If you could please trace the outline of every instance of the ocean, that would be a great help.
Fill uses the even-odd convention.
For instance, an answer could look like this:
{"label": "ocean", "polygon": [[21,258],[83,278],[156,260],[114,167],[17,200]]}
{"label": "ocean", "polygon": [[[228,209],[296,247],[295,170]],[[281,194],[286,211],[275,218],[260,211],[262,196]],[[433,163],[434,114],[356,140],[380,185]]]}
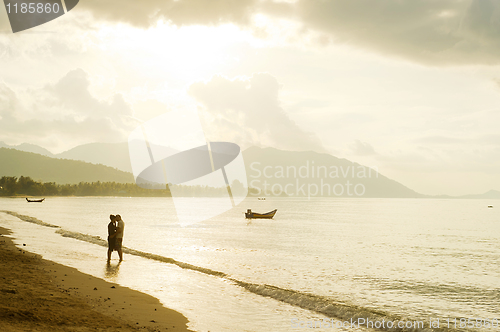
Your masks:
{"label": "ocean", "polygon": [[[73,267],[81,271],[149,294],[157,298],[166,306],[182,313],[190,320],[189,328],[198,331],[300,331],[315,327],[315,331],[356,330],[425,330],[433,326],[446,330],[500,330],[500,218],[497,201],[450,199],[285,198],[247,199],[237,207],[212,219],[185,227],[179,226],[172,202],[169,198],[49,197],[42,203],[27,203],[24,199],[0,198],[0,210],[22,214],[21,219],[11,214],[0,214],[0,226],[12,229],[17,243],[47,259]],[[118,265],[118,256],[114,252],[111,266],[107,266],[105,242],[110,214],[120,214],[126,225],[123,245],[128,248],[123,262]],[[249,208],[257,212],[278,211],[273,220],[245,220],[243,212]]]}

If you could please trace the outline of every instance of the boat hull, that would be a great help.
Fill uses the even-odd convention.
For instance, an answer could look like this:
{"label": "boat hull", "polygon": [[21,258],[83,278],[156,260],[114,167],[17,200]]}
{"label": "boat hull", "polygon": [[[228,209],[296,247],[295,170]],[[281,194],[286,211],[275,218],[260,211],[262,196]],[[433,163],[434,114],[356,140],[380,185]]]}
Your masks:
{"label": "boat hull", "polygon": [[31,200],[27,198],[26,197],[27,202],[42,202],[46,199],[45,198],[37,200]]}
{"label": "boat hull", "polygon": [[248,213],[248,212],[245,213],[245,217],[248,219],[272,219],[276,213],[277,211],[277,209],[267,213],[262,214],[253,212]]}

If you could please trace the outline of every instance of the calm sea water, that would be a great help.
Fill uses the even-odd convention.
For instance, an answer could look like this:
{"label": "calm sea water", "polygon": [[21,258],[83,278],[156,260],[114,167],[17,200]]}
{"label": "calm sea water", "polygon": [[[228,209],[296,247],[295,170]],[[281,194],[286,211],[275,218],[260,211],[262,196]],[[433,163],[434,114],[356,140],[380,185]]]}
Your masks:
{"label": "calm sea water", "polygon": [[[318,322],[335,315],[347,319],[351,317],[382,317],[407,321],[423,320],[428,328],[429,319],[479,319],[500,320],[500,222],[499,207],[487,208],[498,201],[422,199],[268,199],[264,201],[249,198],[238,207],[210,220],[187,227],[178,226],[172,201],[162,198],[49,198],[42,204],[28,203],[22,199],[2,198],[0,202],[0,209],[17,212],[62,227],[62,231],[26,222],[7,214],[0,215],[0,225],[13,229],[19,243],[27,243],[27,250],[42,254],[45,258],[75,267],[82,271],[150,294],[160,299],[166,306],[178,310],[189,318],[191,328],[200,331],[299,331],[297,322]],[[108,217],[111,213],[121,215],[126,224],[124,246],[142,252],[137,255],[126,255],[123,263],[118,266],[116,252],[111,267],[106,267],[106,249],[98,245],[91,235],[106,238]],[[248,207],[259,213],[279,209],[274,220],[245,220],[243,213]],[[177,265],[143,257],[148,253],[177,260]],[[362,325],[354,330],[366,330]],[[324,325],[322,330],[333,330]]]}

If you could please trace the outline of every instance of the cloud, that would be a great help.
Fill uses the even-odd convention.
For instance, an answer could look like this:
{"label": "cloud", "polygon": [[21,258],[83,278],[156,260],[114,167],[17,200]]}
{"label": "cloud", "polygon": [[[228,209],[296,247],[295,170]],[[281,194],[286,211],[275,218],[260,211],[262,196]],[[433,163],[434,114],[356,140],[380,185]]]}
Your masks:
{"label": "cloud", "polygon": [[348,1],[332,0],[334,1],[302,0],[298,3],[300,19],[306,27],[329,33],[336,42],[351,44],[373,49],[383,53],[390,54],[428,63],[498,63],[500,32],[500,2],[488,0],[456,1],[455,0],[399,1],[386,0],[376,1],[360,0]]}
{"label": "cloud", "polygon": [[361,142],[360,140],[355,140],[354,144],[351,147],[351,149],[355,155],[360,156],[364,156],[375,155],[377,154],[374,149],[370,144],[365,142]]}
{"label": "cloud", "polygon": [[233,23],[241,26],[252,27],[258,36],[262,29],[251,25],[256,14],[263,14],[273,18],[283,18],[296,21],[302,26],[298,33],[303,35],[307,31],[319,34],[317,39],[320,44],[330,43],[345,44],[423,63],[437,65],[462,64],[496,64],[500,62],[500,2],[495,0],[432,0],[410,1],[384,0],[299,0],[295,2],[280,2],[261,0],[178,0],[141,2],[133,0],[113,0],[107,1],[90,0],[79,3],[80,8],[90,10],[95,18],[116,22],[124,22],[138,27],[147,28],[156,24],[158,20],[163,19],[179,26],[196,24],[203,25],[216,25],[224,23]]}
{"label": "cloud", "polygon": [[116,121],[121,121],[121,116],[132,115],[132,111],[129,105],[126,103],[121,94],[115,94],[110,101],[105,101],[99,100],[92,96],[89,90],[90,82],[87,73],[81,69],[76,69],[69,72],[55,84],[47,86],[46,90],[54,96],[66,108],[78,113],[100,117],[109,117]]}
{"label": "cloud", "polygon": [[109,21],[122,22],[140,27],[147,28],[155,24],[158,20],[163,19],[180,26],[197,24],[206,25],[214,25],[225,23],[248,24],[254,6],[259,3],[259,0],[213,0],[209,1],[203,0],[158,0],[143,2],[145,1],[127,0],[109,0],[105,1],[97,0],[88,0],[79,2],[79,8],[90,10],[97,19],[101,19]]}
{"label": "cloud", "polygon": [[483,147],[488,146],[500,146],[500,135],[496,134],[485,134],[477,136],[469,137],[463,138],[465,137],[459,138],[439,135],[422,137],[412,141],[418,144],[424,144],[430,146],[439,146],[454,145],[462,147],[471,145]]}
{"label": "cloud", "polygon": [[253,145],[262,146],[271,146],[291,150],[312,150],[324,153],[324,148],[316,136],[305,132],[290,118],[280,106],[279,94],[280,86],[276,78],[266,73],[255,74],[250,78],[240,78],[232,80],[221,76],[215,76],[209,81],[204,83],[200,82],[192,84],[188,91],[203,107],[206,121],[208,122],[206,129],[209,133],[209,140],[221,140],[234,142],[246,147]]}
{"label": "cloud", "polygon": [[126,140],[128,133],[136,124],[130,118],[133,112],[128,104],[120,94],[115,94],[107,100],[100,100],[94,97],[89,91],[90,85],[87,73],[81,69],[76,69],[69,72],[55,84],[48,84],[41,88],[33,89],[20,89],[16,91],[12,88],[5,84],[0,84],[0,140],[17,144],[24,142],[28,142],[54,148],[67,148],[66,144],[70,143],[71,147],[76,143],[86,143],[95,141],[118,142]]}
{"label": "cloud", "polygon": [[464,144],[471,143],[471,141],[463,138],[457,138],[438,135],[434,136],[428,136],[420,138],[414,140],[414,142],[418,144],[431,145],[452,145],[456,144],[459,145]]}

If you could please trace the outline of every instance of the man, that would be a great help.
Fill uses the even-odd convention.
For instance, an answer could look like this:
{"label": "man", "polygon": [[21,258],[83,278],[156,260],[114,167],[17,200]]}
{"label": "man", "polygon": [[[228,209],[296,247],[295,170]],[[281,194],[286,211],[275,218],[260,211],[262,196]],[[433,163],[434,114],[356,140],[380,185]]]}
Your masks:
{"label": "man", "polygon": [[117,230],[115,222],[116,217],[114,215],[110,215],[110,222],[108,225],[108,251],[107,255],[108,259],[108,263],[111,259],[111,255],[113,250],[115,250],[116,238],[116,230]]}
{"label": "man", "polygon": [[116,215],[116,223],[117,229],[116,233],[115,250],[117,250],[120,258],[119,261],[121,262],[123,259],[122,245],[124,230],[124,221],[122,220],[120,215]]}

